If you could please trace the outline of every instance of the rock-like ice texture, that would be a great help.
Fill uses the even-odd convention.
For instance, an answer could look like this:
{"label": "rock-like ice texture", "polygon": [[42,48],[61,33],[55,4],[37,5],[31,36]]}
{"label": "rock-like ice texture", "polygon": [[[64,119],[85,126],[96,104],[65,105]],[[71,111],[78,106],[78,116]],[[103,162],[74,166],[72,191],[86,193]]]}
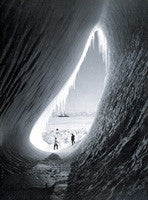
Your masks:
{"label": "rock-like ice texture", "polygon": [[69,179],[69,187],[67,193],[67,199],[83,199],[87,200],[112,199],[138,200],[142,199],[146,200],[148,197],[148,42],[147,38],[148,30],[148,19],[145,14],[148,10],[148,3],[146,0],[142,6],[140,1],[119,1],[111,5],[115,1],[110,1],[108,8],[104,17],[105,24],[104,25],[109,43],[110,49],[110,55],[109,78],[107,81],[107,85],[99,107],[97,116],[89,135],[89,139],[86,139],[81,150],[81,154],[73,163],[71,173]]}
{"label": "rock-like ice texture", "polygon": [[[101,7],[95,3],[87,2],[83,0],[81,6],[79,1],[48,1],[38,0],[34,2],[34,0],[21,2],[17,0],[10,2],[6,1],[0,1],[1,16],[0,21],[3,31],[1,37],[1,87],[1,107],[1,126],[3,149],[5,149],[4,153],[7,159],[11,161],[10,170],[14,171],[11,166],[14,160],[14,167],[17,161],[19,167],[24,167],[23,158],[24,157],[37,159],[48,155],[43,152],[38,150],[30,143],[29,138],[32,129],[35,123],[49,104],[55,97],[69,78],[76,66],[83,52],[85,45],[92,30],[98,21]],[[87,14],[87,21],[84,20]]]}
{"label": "rock-like ice texture", "polygon": [[8,0],[0,0],[0,28],[2,32],[0,39],[0,67],[1,71],[0,76],[0,88],[1,92],[0,107],[1,142],[2,146],[2,166],[6,173],[10,173],[19,172],[33,165],[35,160],[47,157],[47,153],[38,150],[30,143],[29,138],[30,133],[35,123],[44,110],[55,97],[69,78],[82,54],[88,38],[93,28],[98,24],[104,32],[107,39],[109,54],[108,76],[106,82],[106,87],[98,108],[98,113],[88,136],[75,153],[76,157],[73,161],[71,172],[69,178],[66,199],[71,200],[86,200],[90,199],[95,200],[101,199],[106,200],[120,199],[131,200],[144,200],[148,199],[147,191],[148,185],[148,91],[148,42],[147,38],[148,32],[148,0],[132,0],[121,0],[117,1],[113,0],[67,0],[63,1],[59,0],[36,0],[24,1],[16,0],[12,1]]}

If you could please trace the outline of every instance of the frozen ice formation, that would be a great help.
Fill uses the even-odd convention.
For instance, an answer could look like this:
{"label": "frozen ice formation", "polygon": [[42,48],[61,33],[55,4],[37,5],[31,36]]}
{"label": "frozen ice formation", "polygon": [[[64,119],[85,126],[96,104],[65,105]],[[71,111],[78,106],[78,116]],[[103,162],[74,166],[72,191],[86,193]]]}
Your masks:
{"label": "frozen ice formation", "polygon": [[98,48],[101,54],[106,67],[106,71],[107,71],[108,61],[107,42],[107,40],[101,28],[97,25],[91,30],[91,31],[86,43],[84,49],[80,58],[75,68],[67,82],[64,85],[60,91],[48,106],[44,111],[37,121],[33,127],[32,131],[31,129],[30,139],[31,143],[37,148],[44,151],[47,151],[48,147],[47,143],[43,140],[42,135],[43,132],[46,132],[46,125],[49,119],[49,118],[55,110],[59,110],[61,113],[65,113],[65,108],[66,100],[69,94],[70,89],[75,87],[75,82],[77,75],[84,60],[87,55],[88,50],[91,44],[94,43],[95,33],[97,36],[98,40],[98,44],[99,44]]}
{"label": "frozen ice formation", "polygon": [[[0,49],[0,61],[1,65],[0,70],[0,96],[0,139],[2,152],[1,161],[1,165],[4,173],[8,174],[21,172],[27,169],[33,165],[34,161],[46,158],[49,154],[34,147],[29,139],[31,131],[38,120],[48,106],[56,97],[61,90],[65,86],[64,92],[61,92],[60,100],[57,98],[52,109],[66,101],[66,95],[73,84],[87,51],[86,45],[91,32],[97,24],[101,28],[99,33],[100,43],[104,57],[104,61],[107,66],[107,73],[106,86],[100,103],[98,109],[96,118],[88,135],[75,152],[70,156],[77,155],[72,164],[68,182],[68,188],[65,198],[68,200],[89,199],[96,200],[100,199],[104,200],[121,199],[129,200],[148,199],[147,193],[148,183],[148,112],[148,59],[148,46],[147,42],[148,28],[147,22],[148,4],[148,0],[139,1],[141,0],[122,0],[118,1],[112,0],[87,0],[49,1],[39,0],[23,1],[17,0],[11,1],[5,0],[1,0],[0,5],[0,22],[1,28]],[[102,36],[105,35],[107,42],[107,46]]]}

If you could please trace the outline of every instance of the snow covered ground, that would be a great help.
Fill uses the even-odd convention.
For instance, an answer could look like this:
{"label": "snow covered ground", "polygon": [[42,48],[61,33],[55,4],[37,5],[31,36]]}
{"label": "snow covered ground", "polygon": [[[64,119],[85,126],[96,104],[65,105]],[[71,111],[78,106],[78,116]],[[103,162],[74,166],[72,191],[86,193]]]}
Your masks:
{"label": "snow covered ground", "polygon": [[[71,145],[71,134],[73,133],[75,136],[75,140],[76,144],[73,147],[78,145],[84,136],[86,135],[90,128],[94,119],[94,117],[90,116],[85,116],[87,117],[81,116],[76,116],[72,117],[54,117],[50,118],[48,123],[46,127],[46,132],[42,133],[43,140],[48,143],[48,150],[52,152],[56,152],[61,150],[62,149],[68,150]],[[55,150],[53,149],[54,145],[54,141],[55,137],[56,137],[59,143],[58,150]],[[58,133],[57,134],[56,129],[58,129]]]}

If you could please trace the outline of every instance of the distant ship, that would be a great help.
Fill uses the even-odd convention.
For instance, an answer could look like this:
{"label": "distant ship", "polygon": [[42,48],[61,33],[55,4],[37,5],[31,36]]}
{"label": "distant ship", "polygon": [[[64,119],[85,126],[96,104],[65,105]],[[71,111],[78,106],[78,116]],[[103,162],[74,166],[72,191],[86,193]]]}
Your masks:
{"label": "distant ship", "polygon": [[60,117],[70,117],[65,113],[61,113],[57,116]]}

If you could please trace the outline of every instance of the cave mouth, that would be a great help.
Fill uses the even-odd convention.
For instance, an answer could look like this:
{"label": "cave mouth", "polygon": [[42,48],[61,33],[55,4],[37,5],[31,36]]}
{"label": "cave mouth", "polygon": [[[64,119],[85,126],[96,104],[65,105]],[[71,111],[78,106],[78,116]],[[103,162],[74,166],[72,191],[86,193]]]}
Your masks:
{"label": "cave mouth", "polygon": [[[31,131],[30,136],[30,141],[33,146],[42,151],[51,153],[55,152],[58,154],[64,153],[69,154],[80,146],[83,141],[87,136],[95,118],[91,119],[89,123],[87,125],[86,131],[80,132],[82,133],[79,132],[81,136],[79,140],[77,140],[77,144],[72,148],[68,145],[63,143],[61,147],[56,152],[53,148],[49,148],[49,144],[44,138],[47,132],[47,128],[49,120],[52,119],[54,120],[53,115],[56,111],[57,110],[61,112],[62,113],[64,113],[67,99],[71,90],[75,88],[75,84],[77,77],[78,74],[82,65],[87,57],[87,54],[90,47],[94,47],[95,40],[97,40],[98,50],[98,54],[102,55],[101,56],[102,61],[104,64],[104,71],[105,71],[103,83],[103,88],[101,96],[102,96],[106,81],[107,77],[108,57],[107,40],[103,31],[101,27],[97,25],[92,29],[92,30],[87,40],[82,54],[75,68],[75,69],[68,80],[53,100],[47,107],[36,122]],[[95,114],[98,106],[98,101],[95,110]],[[82,125],[81,129],[82,131],[84,127]],[[71,134],[73,130],[72,130],[68,132]],[[54,139],[56,137],[55,133],[54,135]],[[63,135],[65,134],[62,129]],[[99,100],[100,101],[101,97]],[[51,132],[53,131],[52,129]],[[53,143],[53,138],[52,141]]]}

